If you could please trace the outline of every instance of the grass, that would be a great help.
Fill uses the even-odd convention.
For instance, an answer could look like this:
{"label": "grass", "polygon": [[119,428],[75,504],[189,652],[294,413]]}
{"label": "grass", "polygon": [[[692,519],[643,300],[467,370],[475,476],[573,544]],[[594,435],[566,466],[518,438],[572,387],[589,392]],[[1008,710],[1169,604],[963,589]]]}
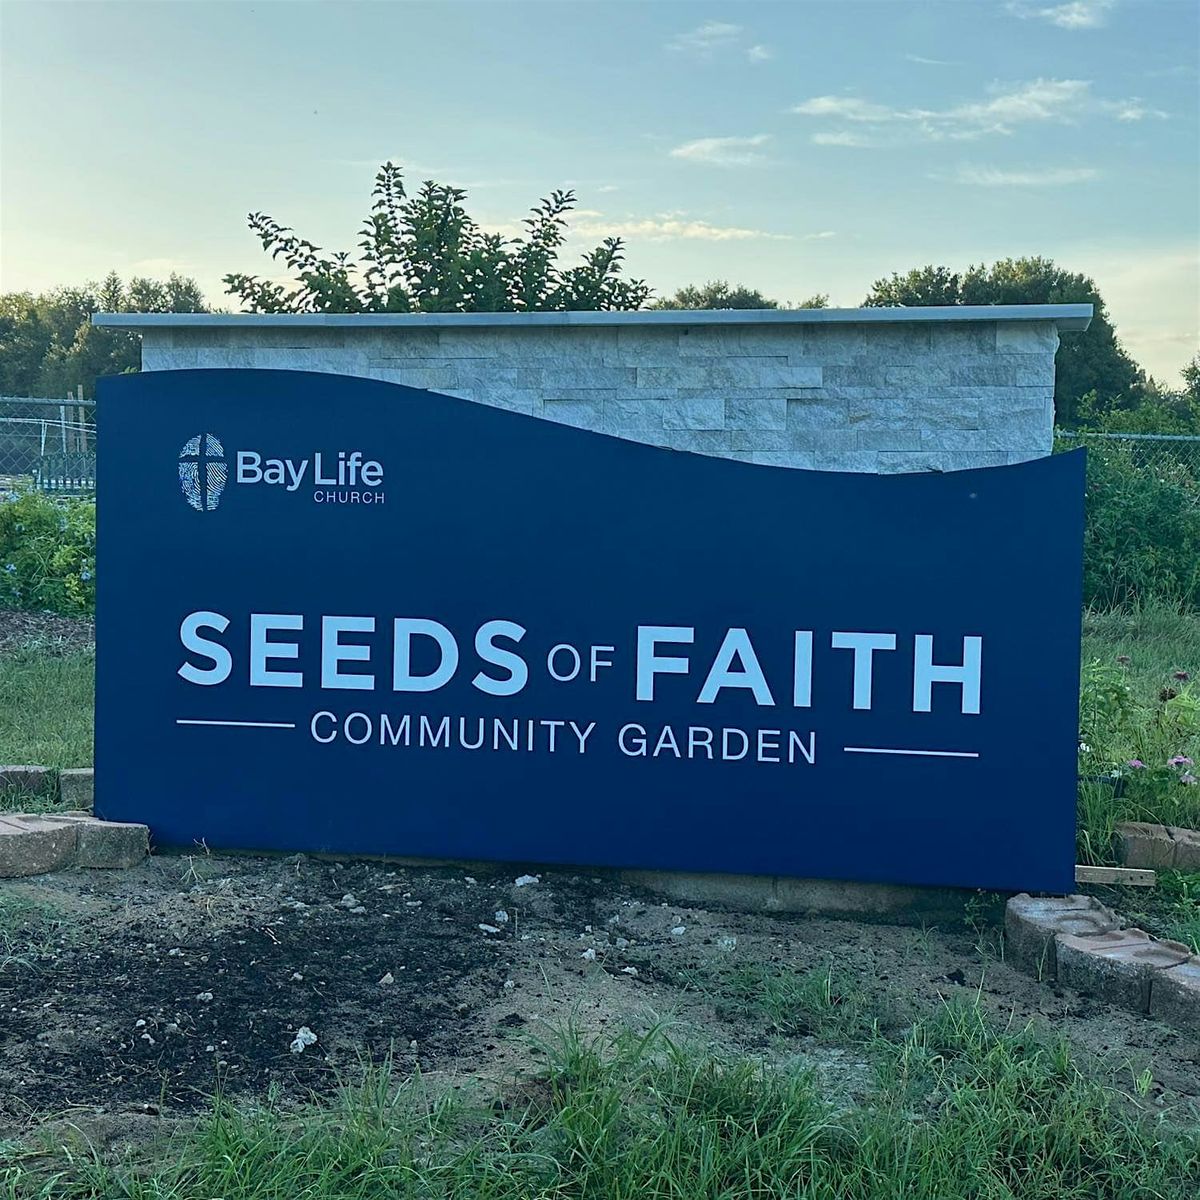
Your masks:
{"label": "grass", "polygon": [[20,896],[0,892],[0,981],[8,973],[24,968],[31,968],[36,959],[49,952],[61,927],[58,919],[51,909]]}
{"label": "grass", "polygon": [[827,1040],[859,1039],[874,1028],[875,1017],[866,998],[850,978],[828,967],[799,974],[781,965],[747,962],[726,969],[693,967],[681,975],[679,981],[685,988],[702,993],[715,1007],[718,1015],[736,1020],[762,1019],[770,1032],[786,1036],[811,1035]]}
{"label": "grass", "polygon": [[971,1002],[949,1004],[891,1041],[866,1033],[862,1045],[876,1064],[871,1096],[860,1107],[833,1109],[810,1072],[741,1056],[722,1056],[675,1041],[663,1027],[597,1041],[568,1030],[550,1044],[549,1069],[543,1078],[514,1086],[491,1106],[448,1098],[417,1077],[396,1081],[387,1068],[371,1070],[331,1102],[294,1111],[275,1105],[240,1109],[218,1099],[210,1115],[169,1142],[116,1162],[57,1144],[0,1147],[0,1196],[8,1200],[192,1200],[198,1196],[235,1200],[432,1200],[435,1196],[463,1200],[773,1200],[778,1197],[838,1200],[1189,1200],[1200,1193],[1200,1126],[1145,1112],[1135,1092],[1120,1094],[1089,1080],[1066,1046],[1028,1029],[997,1030]]}
{"label": "grass", "polygon": [[55,654],[33,647],[0,654],[0,756],[8,763],[37,764],[59,769],[92,766],[93,760],[94,651]]}
{"label": "grass", "polygon": [[1164,604],[1148,604],[1131,611],[1117,610],[1085,613],[1082,649],[1084,661],[1090,658],[1113,659],[1121,653],[1129,656],[1128,672],[1131,685],[1139,692],[1148,694],[1162,686],[1162,681],[1179,669],[1200,673],[1200,614],[1180,611]]}
{"label": "grass", "polygon": [[[1135,610],[1085,614],[1082,652],[1085,679],[1080,721],[1088,749],[1080,758],[1080,772],[1090,780],[1079,785],[1079,862],[1112,863],[1112,828],[1119,821],[1138,820],[1200,828],[1200,785],[1183,785],[1179,780],[1190,768],[1167,768],[1168,758],[1180,754],[1200,762],[1200,698],[1193,690],[1200,679],[1200,615],[1153,603]],[[1145,769],[1126,766],[1130,759],[1146,762]],[[1101,783],[1116,769],[1121,778]]]}

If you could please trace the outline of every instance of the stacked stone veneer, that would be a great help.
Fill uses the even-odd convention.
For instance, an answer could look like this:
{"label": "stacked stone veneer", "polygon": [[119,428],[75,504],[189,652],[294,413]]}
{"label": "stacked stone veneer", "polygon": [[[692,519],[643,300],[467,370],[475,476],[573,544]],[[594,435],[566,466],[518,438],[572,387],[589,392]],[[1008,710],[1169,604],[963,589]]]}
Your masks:
{"label": "stacked stone veneer", "polygon": [[803,468],[889,473],[1002,465],[1048,454],[1052,439],[1054,358],[1059,336],[1055,320],[910,320],[906,323],[853,320],[853,313],[825,323],[730,323],[678,323],[658,323],[650,313],[637,323],[604,325],[443,323],[419,329],[410,324],[318,326],[303,319],[226,318],[220,325],[142,327],[144,370],[204,367],[280,368],[349,374],[431,390],[633,440],[758,463]]}

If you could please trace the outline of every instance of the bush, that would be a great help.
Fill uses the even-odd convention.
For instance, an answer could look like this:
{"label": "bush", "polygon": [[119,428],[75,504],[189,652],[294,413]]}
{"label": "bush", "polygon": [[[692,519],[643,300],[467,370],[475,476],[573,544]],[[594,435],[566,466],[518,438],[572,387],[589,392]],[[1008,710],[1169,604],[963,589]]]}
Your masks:
{"label": "bush", "polygon": [[95,606],[95,506],[93,500],[63,497],[51,498],[34,491],[11,493],[0,501],[0,608],[52,612],[65,615],[94,615]]}
{"label": "bush", "polygon": [[1179,459],[1165,455],[1152,464],[1139,464],[1130,445],[1109,443],[1088,446],[1087,517],[1084,554],[1084,601],[1089,608],[1104,609],[1158,599],[1193,608],[1200,600],[1200,484],[1190,465]]}

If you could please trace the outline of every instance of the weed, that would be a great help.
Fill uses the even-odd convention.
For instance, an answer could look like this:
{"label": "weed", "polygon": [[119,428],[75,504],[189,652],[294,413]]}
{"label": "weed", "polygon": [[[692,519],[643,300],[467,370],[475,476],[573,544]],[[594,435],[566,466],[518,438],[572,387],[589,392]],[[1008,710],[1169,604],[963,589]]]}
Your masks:
{"label": "weed", "polygon": [[[238,1109],[218,1099],[206,1121],[138,1158],[66,1157],[33,1170],[12,1148],[0,1148],[0,1196],[44,1196],[59,1200],[184,1200],[204,1196],[259,1200],[359,1200],[448,1197],[464,1200],[596,1200],[811,1197],[815,1200],[982,1197],[1011,1200],[1187,1200],[1200,1190],[1200,1130],[1146,1117],[1135,1105],[1088,1079],[1063,1042],[1040,1037],[1033,1029],[997,1030],[973,1002],[963,1000],[911,1026],[899,1040],[874,1039],[878,1067],[875,1091],[861,1107],[834,1110],[810,1071],[705,1051],[674,1040],[662,1026],[597,1040],[569,1028],[547,1044],[547,1073],[514,1086],[490,1107],[438,1095],[420,1076],[398,1082],[388,1068],[367,1070],[328,1104],[290,1110],[276,1103]],[[1133,1093],[1149,1093],[1144,1075],[1134,1080]]]}
{"label": "weed", "polygon": [[853,981],[829,967],[798,973],[783,967],[755,963],[704,972],[696,970],[689,971],[683,981],[685,986],[705,994],[715,1005],[719,1015],[736,1020],[749,1014],[765,1020],[769,1031],[786,1036],[812,1035],[828,1039],[866,1036],[875,1019],[866,996]]}

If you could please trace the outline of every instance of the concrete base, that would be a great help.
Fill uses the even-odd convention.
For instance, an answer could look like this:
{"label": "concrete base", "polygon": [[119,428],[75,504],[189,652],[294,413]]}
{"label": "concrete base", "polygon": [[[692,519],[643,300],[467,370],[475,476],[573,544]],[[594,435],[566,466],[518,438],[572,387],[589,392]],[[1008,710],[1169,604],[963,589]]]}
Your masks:
{"label": "concrete base", "polygon": [[[991,894],[969,889],[916,887],[901,885],[761,876],[702,874],[652,870],[624,870],[616,873],[623,882],[658,892],[683,904],[745,911],[763,911],[886,920],[890,923],[919,925],[932,920],[963,920],[967,905]],[[996,899],[996,916],[1001,913],[1002,900]]]}
{"label": "concrete base", "polygon": [[615,881],[652,892],[683,905],[740,912],[782,912],[920,926],[935,921],[963,922],[970,906],[974,918],[1001,925],[1007,895],[970,889],[928,887],[780,877],[605,868],[578,864],[501,863],[493,860],[462,860],[320,852],[245,851],[222,848],[213,852],[225,855],[303,855],[331,861],[372,861],[419,870],[453,869],[466,874],[485,874],[506,867],[516,876],[527,873],[542,876],[551,884],[556,875],[577,874]]}

